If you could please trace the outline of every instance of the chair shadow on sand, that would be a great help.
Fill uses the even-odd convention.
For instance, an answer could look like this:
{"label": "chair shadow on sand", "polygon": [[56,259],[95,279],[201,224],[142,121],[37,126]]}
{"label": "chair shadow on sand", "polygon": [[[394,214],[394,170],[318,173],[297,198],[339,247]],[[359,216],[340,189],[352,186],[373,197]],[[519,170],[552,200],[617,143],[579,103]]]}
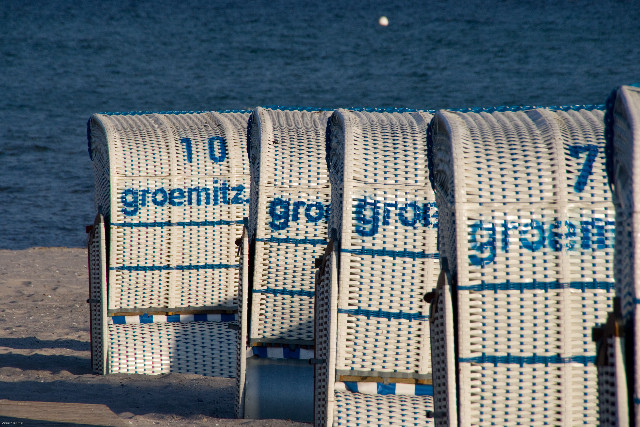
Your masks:
{"label": "chair shadow on sand", "polygon": [[[92,374],[89,342],[74,340],[39,340],[34,337],[21,338],[0,338],[0,347],[8,348],[9,352],[0,355],[0,398],[18,402],[50,402],[106,405],[113,412],[125,418],[153,413],[183,417],[205,416],[219,418],[234,418],[235,380],[187,374],[139,375],[113,374],[104,376]],[[15,354],[24,349],[32,349],[36,354]],[[0,419],[6,422],[9,418],[0,415]]]}

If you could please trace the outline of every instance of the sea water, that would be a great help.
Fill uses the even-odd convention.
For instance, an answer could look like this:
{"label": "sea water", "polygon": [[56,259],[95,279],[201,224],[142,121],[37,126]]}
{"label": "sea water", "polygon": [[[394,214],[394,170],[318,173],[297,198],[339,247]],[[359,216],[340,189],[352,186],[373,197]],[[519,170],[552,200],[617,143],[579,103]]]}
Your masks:
{"label": "sea water", "polygon": [[[85,226],[94,222],[93,179],[86,141],[86,121],[95,112],[244,109],[260,105],[299,105],[321,107],[403,107],[429,109],[479,106],[601,104],[615,86],[640,81],[640,9],[634,1],[541,0],[533,1],[348,1],[188,1],[71,1],[25,2],[21,0],[0,1],[0,249],[18,249],[36,246],[82,246],[86,243]],[[378,25],[380,16],[388,17],[388,26]]]}

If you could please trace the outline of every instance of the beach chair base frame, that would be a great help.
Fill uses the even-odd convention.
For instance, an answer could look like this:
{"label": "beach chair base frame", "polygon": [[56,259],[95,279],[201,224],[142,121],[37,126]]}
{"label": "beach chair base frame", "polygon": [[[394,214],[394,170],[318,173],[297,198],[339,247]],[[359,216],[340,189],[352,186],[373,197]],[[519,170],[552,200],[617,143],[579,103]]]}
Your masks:
{"label": "beach chair base frame", "polygon": [[247,361],[244,402],[244,418],[257,419],[288,419],[301,422],[313,422],[314,373],[313,366],[309,364],[308,360],[288,360],[266,359],[251,357]]}

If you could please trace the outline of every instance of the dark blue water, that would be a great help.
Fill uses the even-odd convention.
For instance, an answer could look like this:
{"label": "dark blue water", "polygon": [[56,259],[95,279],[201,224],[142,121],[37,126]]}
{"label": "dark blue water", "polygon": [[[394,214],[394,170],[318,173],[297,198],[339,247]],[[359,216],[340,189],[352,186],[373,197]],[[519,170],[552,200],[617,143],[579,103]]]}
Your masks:
{"label": "dark blue water", "polygon": [[[633,1],[506,1],[490,0],[473,2],[421,1],[350,2],[218,1],[39,1],[28,5],[22,0],[0,1],[0,248],[16,249],[37,246],[84,246],[84,226],[94,220],[92,171],[86,148],[85,124],[92,112],[237,109],[263,105],[303,105],[334,108],[351,106],[428,108],[510,105],[545,105],[601,103],[616,85],[640,81],[640,8]],[[391,25],[382,28],[376,23],[382,14],[387,16]]]}

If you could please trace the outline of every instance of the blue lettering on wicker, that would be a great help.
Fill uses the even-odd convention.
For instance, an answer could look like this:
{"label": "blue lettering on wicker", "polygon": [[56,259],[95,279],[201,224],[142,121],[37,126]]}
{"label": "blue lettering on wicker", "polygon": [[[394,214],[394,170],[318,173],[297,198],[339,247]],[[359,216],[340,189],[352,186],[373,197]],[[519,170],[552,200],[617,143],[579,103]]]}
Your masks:
{"label": "blue lettering on wicker", "polygon": [[204,196],[204,203],[208,206],[211,202],[211,196],[209,188],[194,187],[188,189],[188,197],[187,201],[189,205],[193,205],[195,199],[196,206],[201,206],[203,201],[203,194]]}
{"label": "blue lettering on wicker", "polygon": [[[518,249],[523,249],[533,252],[545,250],[550,250],[555,252],[564,251],[589,250],[594,251],[612,248],[615,235],[615,223],[601,218],[593,218],[585,220],[552,221],[545,223],[537,220],[521,221],[499,221],[495,223],[486,221],[476,221],[470,225],[468,242],[470,250],[469,260],[472,265],[483,266],[493,263],[498,250],[506,254],[515,248],[511,244],[516,240]],[[500,246],[496,244],[500,237]]]}
{"label": "blue lettering on wicker", "polygon": [[355,218],[356,222],[355,229],[356,233],[364,237],[371,237],[378,233],[379,219],[378,201],[374,200],[370,201],[365,197],[358,201],[355,210]]}
{"label": "blue lettering on wicker", "polygon": [[[536,220],[532,220],[529,224],[525,224],[519,229],[520,239],[519,238],[522,247],[531,251],[539,251],[544,245],[545,238],[544,227],[542,223]],[[510,222],[510,224],[505,226],[503,233],[503,251],[508,252],[508,229],[514,225],[517,227],[519,223]]]}
{"label": "blue lettering on wicker", "polygon": [[185,156],[188,163],[192,163],[192,146],[191,139],[189,138],[182,138],[180,143],[184,144],[185,148]]}
{"label": "blue lettering on wicker", "polygon": [[271,218],[269,225],[274,230],[283,230],[287,228],[289,224],[289,219],[290,201],[278,198],[274,198],[271,202],[269,206],[269,214]]}
{"label": "blue lettering on wicker", "polygon": [[390,202],[390,201],[383,202],[373,199],[369,199],[365,196],[357,200],[355,208],[355,232],[359,235],[365,237],[371,237],[376,235],[380,230],[380,226],[384,227],[399,223],[403,226],[413,228],[420,226],[434,228],[438,228],[438,211],[435,203],[431,202],[419,202],[413,201],[406,203],[401,203],[397,201]]}
{"label": "blue lettering on wicker", "polygon": [[[213,162],[218,163],[222,162],[226,159],[227,155],[227,146],[226,141],[223,137],[215,136],[208,139],[209,153],[210,158]],[[216,156],[216,144],[219,146],[218,153]]]}
{"label": "blue lettering on wicker", "polygon": [[[219,136],[209,137],[207,143],[208,145],[209,159],[215,163],[220,163],[227,159],[227,144],[225,139]],[[192,142],[191,138],[181,138],[180,142],[184,145],[185,156],[187,163],[193,163],[193,157]]]}
{"label": "blue lettering on wicker", "polygon": [[167,191],[163,188],[157,188],[153,193],[151,199],[154,205],[161,207],[165,205],[166,204],[168,200],[168,196]]}
{"label": "blue lettering on wicker", "polygon": [[276,197],[270,202],[268,212],[271,219],[269,225],[272,229],[278,231],[287,229],[291,222],[296,222],[303,218],[309,223],[317,223],[328,218],[330,211],[330,205],[325,205],[318,201],[313,202],[297,201],[293,201]]}
{"label": "blue lettering on wicker", "polygon": [[548,247],[555,251],[570,250],[568,251],[574,250],[577,242],[575,241],[576,235],[576,227],[571,221],[564,221],[564,228],[562,222],[558,221],[553,221],[550,225],[547,237],[548,243]]}
{"label": "blue lettering on wicker", "polygon": [[579,175],[574,185],[575,192],[579,193],[583,191],[586,186],[588,179],[592,172],[592,168],[598,154],[598,146],[591,144],[577,144],[569,147],[569,155],[575,158],[579,158],[582,153],[586,152],[587,154]]}
{"label": "blue lettering on wicker", "polygon": [[477,252],[469,254],[469,258],[472,265],[478,265],[482,266],[490,264],[494,261],[496,254],[496,233],[495,224],[478,221],[471,225],[471,232],[469,238],[470,250]]}
{"label": "blue lettering on wicker", "polygon": [[173,206],[182,206],[184,203],[185,194],[183,189],[177,188],[169,191],[169,204]]}
{"label": "blue lettering on wicker", "polygon": [[245,201],[242,197],[245,187],[242,185],[237,185],[239,186],[230,187],[231,191],[235,192],[232,199],[231,198],[230,204],[243,204]]}
{"label": "blue lettering on wicker", "polygon": [[148,200],[153,205],[159,207],[163,207],[167,204],[174,207],[180,207],[210,205],[216,206],[221,204],[225,205],[246,204],[250,200],[243,198],[245,187],[241,185],[230,187],[228,183],[224,181],[219,182],[215,180],[213,188],[205,187],[175,188],[168,190],[163,187],[157,188],[153,190],[149,189],[140,189],[128,188],[123,190],[121,194],[120,201],[122,206],[121,211],[125,216],[134,216],[138,214],[141,208],[149,205]]}
{"label": "blue lettering on wicker", "polygon": [[[122,192],[120,200],[123,206],[122,210],[123,214],[127,216],[131,216],[136,215],[139,209],[138,198],[138,190],[132,189],[127,189]],[[146,204],[146,198],[145,201]]]}

